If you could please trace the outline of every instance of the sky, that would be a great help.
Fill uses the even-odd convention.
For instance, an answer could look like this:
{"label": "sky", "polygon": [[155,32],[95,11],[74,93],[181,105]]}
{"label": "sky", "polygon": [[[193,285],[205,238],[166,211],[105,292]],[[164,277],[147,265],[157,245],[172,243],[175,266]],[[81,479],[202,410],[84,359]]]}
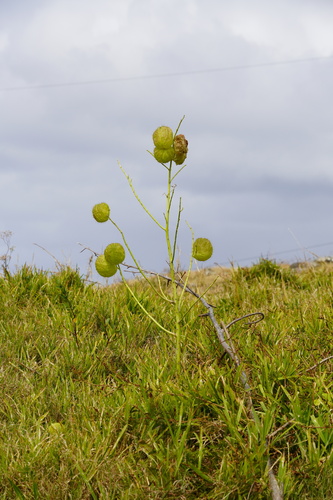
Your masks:
{"label": "sky", "polygon": [[[189,151],[185,167],[176,179],[174,219],[181,196],[183,208],[178,240],[179,262],[186,268],[191,249],[192,229],[196,237],[208,237],[214,245],[214,256],[203,265],[251,265],[262,257],[289,262],[333,254],[332,220],[333,216],[333,3],[329,0],[281,0],[272,2],[239,0],[111,0],[13,0],[0,3],[0,236],[11,231],[11,270],[26,264],[46,270],[53,270],[58,262],[79,269],[82,274],[89,273],[91,252],[102,253],[107,244],[122,241],[112,223],[98,224],[91,216],[93,204],[106,201],[110,206],[112,219],[119,225],[138,261],[147,269],[161,273],[167,266],[167,252],[163,233],[140,207],[119,167],[125,168],[146,208],[162,223],[164,215],[167,171],[148,154],[153,148],[152,133],[161,124],[175,129],[185,115],[180,131],[189,141]],[[3,236],[0,240],[0,256],[7,252]]]}

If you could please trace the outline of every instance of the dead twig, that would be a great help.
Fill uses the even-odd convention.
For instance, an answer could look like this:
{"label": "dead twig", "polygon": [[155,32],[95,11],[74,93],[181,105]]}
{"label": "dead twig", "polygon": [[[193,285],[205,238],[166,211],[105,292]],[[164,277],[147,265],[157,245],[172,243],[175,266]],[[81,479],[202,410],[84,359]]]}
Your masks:
{"label": "dead twig", "polygon": [[323,359],[319,362],[311,367],[305,370],[307,372],[311,371],[327,361],[333,358],[333,355],[332,355],[330,356],[329,356]]}

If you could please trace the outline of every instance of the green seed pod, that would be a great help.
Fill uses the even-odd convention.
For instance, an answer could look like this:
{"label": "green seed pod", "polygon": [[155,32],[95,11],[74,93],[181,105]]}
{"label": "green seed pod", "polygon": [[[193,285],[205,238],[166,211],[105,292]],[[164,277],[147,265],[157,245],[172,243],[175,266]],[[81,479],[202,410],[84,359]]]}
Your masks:
{"label": "green seed pod", "polygon": [[161,126],[154,131],[153,136],[153,141],[155,146],[160,149],[169,149],[173,144],[173,133],[172,129],[166,126]]}
{"label": "green seed pod", "polygon": [[175,150],[174,160],[177,165],[181,165],[185,160],[187,156],[188,148],[188,142],[185,137],[184,135],[180,134],[181,135],[177,135],[174,139],[174,152]]}
{"label": "green seed pod", "polygon": [[105,248],[104,253],[105,260],[110,264],[113,265],[117,265],[123,262],[125,258],[125,251],[122,245],[118,243],[111,243]]}
{"label": "green seed pod", "polygon": [[53,435],[56,434],[60,434],[64,432],[64,426],[61,424],[57,422],[53,423],[51,423],[48,428],[48,432]]}
{"label": "green seed pod", "polygon": [[154,156],[156,160],[160,163],[167,163],[174,159],[174,151],[173,147],[172,147],[168,149],[160,149],[156,147],[154,150]]}
{"label": "green seed pod", "polygon": [[213,253],[213,247],[209,239],[203,238],[199,238],[194,241],[192,251],[192,257],[199,261],[205,261],[209,259],[212,255]]}
{"label": "green seed pod", "polygon": [[110,213],[110,209],[108,204],[106,203],[100,203],[93,206],[92,212],[93,216],[96,221],[101,223],[105,222],[109,219]]}
{"label": "green seed pod", "polygon": [[117,273],[117,266],[113,265],[106,261],[104,255],[99,255],[96,260],[95,265],[95,267],[97,271],[101,276],[106,277],[110,277]]}

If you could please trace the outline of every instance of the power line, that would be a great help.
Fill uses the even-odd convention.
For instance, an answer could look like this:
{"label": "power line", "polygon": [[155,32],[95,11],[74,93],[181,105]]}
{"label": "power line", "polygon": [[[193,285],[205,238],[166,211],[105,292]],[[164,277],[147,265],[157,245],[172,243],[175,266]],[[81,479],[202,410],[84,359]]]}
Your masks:
{"label": "power line", "polygon": [[8,87],[0,88],[0,92],[31,90],[45,88],[53,88],[88,85],[122,82],[174,77],[196,75],[212,73],[261,68],[285,65],[290,65],[302,63],[333,59],[333,55],[329,56],[312,57],[300,59],[296,59],[272,62],[267,62],[263,63],[228,66],[217,68],[206,69],[167,73],[121,77],[102,79],[55,83],[30,85],[13,87]]}
{"label": "power line", "polygon": [[[328,246],[331,245],[333,246],[333,242],[329,242],[329,243],[320,244],[309,246],[302,248],[296,248],[288,250],[286,250],[278,252],[268,253],[271,257],[289,253],[294,252],[298,252],[302,251],[304,253],[309,250],[311,249]],[[257,260],[263,257],[262,253],[260,256],[247,257],[239,259],[232,259],[228,262],[225,262],[219,265],[225,265],[230,264],[230,262],[237,262],[235,263],[244,262],[249,260],[254,261],[252,260]]]}

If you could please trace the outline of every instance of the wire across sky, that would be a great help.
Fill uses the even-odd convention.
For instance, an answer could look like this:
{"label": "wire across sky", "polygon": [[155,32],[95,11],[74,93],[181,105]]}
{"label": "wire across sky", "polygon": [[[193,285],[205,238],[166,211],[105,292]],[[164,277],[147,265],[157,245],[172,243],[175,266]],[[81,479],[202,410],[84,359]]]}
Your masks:
{"label": "wire across sky", "polygon": [[30,85],[6,87],[0,88],[0,92],[18,91],[40,89],[78,86],[120,82],[133,81],[152,79],[167,78],[205,74],[223,72],[261,68],[286,65],[293,65],[301,63],[306,63],[333,59],[333,55],[327,56],[311,57],[299,59],[293,59],[281,61],[257,63],[253,64],[246,64],[231,66],[227,66],[216,68],[194,70],[156,74],[118,77],[92,80],[85,80],[69,82],[49,83]]}

